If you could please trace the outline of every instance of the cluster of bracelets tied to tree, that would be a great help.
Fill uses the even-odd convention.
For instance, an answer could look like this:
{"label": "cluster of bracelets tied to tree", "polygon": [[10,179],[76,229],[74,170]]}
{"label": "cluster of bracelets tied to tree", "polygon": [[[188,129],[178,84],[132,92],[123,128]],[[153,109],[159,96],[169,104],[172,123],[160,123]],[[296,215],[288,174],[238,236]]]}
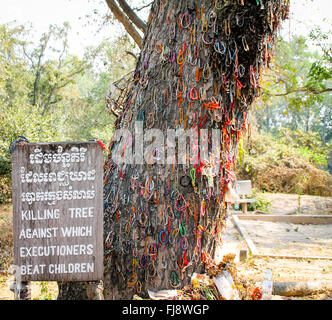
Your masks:
{"label": "cluster of bracelets tied to tree", "polygon": [[[288,16],[289,4],[286,0],[265,0],[209,1],[210,6],[206,6],[207,1],[176,1],[158,1],[153,5],[149,19],[149,27],[143,42],[143,47],[123,110],[115,124],[116,129],[124,128],[134,131],[135,121],[142,121],[144,129],[158,128],[164,132],[168,129],[191,130],[198,133],[199,129],[220,129],[221,152],[219,170],[213,176],[207,168],[214,165],[212,158],[202,160],[198,158],[196,163],[183,165],[171,164],[158,164],[158,150],[152,150],[157,163],[140,165],[130,164],[116,165],[111,155],[118,151],[119,141],[112,141],[109,148],[110,153],[105,163],[105,273],[110,275],[113,284],[121,285],[122,289],[140,293],[145,286],[151,287],[164,282],[164,287],[179,288],[186,283],[185,279],[204,262],[212,247],[221,242],[221,231],[225,224],[227,204],[225,200],[226,185],[234,180],[234,167],[237,143],[248,127],[248,109],[259,92],[263,70],[271,61],[274,38],[280,22]],[[207,138],[211,149],[211,132]],[[134,140],[124,146],[132,147]]]}

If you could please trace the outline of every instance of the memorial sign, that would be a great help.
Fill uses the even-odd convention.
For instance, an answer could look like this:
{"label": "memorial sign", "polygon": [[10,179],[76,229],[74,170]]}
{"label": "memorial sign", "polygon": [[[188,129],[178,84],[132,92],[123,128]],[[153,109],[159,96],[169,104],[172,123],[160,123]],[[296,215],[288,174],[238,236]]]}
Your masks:
{"label": "memorial sign", "polygon": [[103,279],[103,152],[98,142],[64,142],[62,143],[26,143],[17,145],[12,153],[13,216],[14,234],[14,264],[20,267],[22,281],[91,281]]}

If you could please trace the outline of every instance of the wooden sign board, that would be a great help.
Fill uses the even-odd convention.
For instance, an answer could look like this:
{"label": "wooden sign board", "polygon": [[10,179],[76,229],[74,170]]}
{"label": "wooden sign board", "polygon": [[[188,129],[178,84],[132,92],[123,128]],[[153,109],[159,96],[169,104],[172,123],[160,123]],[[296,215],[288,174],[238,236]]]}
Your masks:
{"label": "wooden sign board", "polygon": [[17,145],[12,154],[13,215],[14,235],[14,264],[20,267],[22,281],[95,281],[103,278],[103,151],[98,142],[64,142],[62,143],[28,143]]}

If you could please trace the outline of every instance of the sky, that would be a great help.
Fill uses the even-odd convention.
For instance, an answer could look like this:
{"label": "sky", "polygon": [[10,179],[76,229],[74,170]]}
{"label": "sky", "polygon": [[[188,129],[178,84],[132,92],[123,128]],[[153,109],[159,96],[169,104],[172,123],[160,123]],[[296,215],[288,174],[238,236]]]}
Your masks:
{"label": "sky", "polygon": [[[98,17],[93,14],[96,8],[102,16],[107,13],[108,9],[105,0],[28,0],[0,0],[0,24],[11,22],[15,20],[17,24],[32,23],[35,30],[35,34],[34,41],[38,40],[41,34],[47,31],[49,24],[56,24],[60,25],[67,21],[71,24],[72,30],[69,37],[70,43],[70,52],[82,56],[84,49],[87,45],[97,45],[105,38],[114,39],[119,33],[119,27],[107,24],[100,30],[97,22],[93,23],[92,17],[88,20],[87,15]],[[295,34],[300,34],[307,35],[313,25],[319,25],[326,29],[328,25],[322,21],[326,18],[331,19],[332,0],[291,0],[291,18],[283,25],[282,34],[286,39]],[[89,26],[85,23],[88,21],[92,22]],[[99,15],[99,22],[101,20]]]}

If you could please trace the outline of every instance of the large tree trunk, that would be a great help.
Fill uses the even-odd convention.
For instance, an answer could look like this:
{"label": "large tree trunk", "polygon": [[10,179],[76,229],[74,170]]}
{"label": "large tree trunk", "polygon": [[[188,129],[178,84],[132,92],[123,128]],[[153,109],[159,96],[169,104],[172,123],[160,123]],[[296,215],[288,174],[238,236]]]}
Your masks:
{"label": "large tree trunk", "polygon": [[[138,159],[143,143],[135,133],[139,128],[136,122],[141,121],[144,129],[160,129],[167,136],[167,129],[178,129],[177,134],[182,137],[189,133],[195,138],[188,143],[178,137],[178,148],[182,145],[193,145],[197,136],[204,138],[203,129],[216,129],[220,140],[218,144],[211,145],[217,140],[210,130],[207,137],[208,149],[214,156],[200,148],[200,158],[195,157],[195,151],[188,164],[159,164],[154,153],[154,164],[120,164],[114,159],[124,147],[131,148],[125,139],[110,144],[110,155],[105,164],[105,213],[104,218],[105,256],[104,299],[131,299],[135,293],[147,298],[147,289],[154,291],[165,289],[181,288],[190,282],[192,272],[200,272],[208,255],[213,257],[216,247],[221,245],[221,233],[225,223],[227,204],[226,194],[233,181],[237,142],[247,125],[248,109],[258,92],[262,68],[270,59],[274,36],[280,20],[286,17],[288,10],[288,1],[282,0],[261,1],[251,0],[222,1],[206,0],[197,1],[185,0],[155,0],[152,6],[148,24],[132,85],[122,112],[116,123],[116,129],[127,129],[133,133],[133,145]],[[152,142],[144,140],[144,147]],[[157,146],[162,155],[162,147]],[[72,283],[65,286],[76,286]]]}

